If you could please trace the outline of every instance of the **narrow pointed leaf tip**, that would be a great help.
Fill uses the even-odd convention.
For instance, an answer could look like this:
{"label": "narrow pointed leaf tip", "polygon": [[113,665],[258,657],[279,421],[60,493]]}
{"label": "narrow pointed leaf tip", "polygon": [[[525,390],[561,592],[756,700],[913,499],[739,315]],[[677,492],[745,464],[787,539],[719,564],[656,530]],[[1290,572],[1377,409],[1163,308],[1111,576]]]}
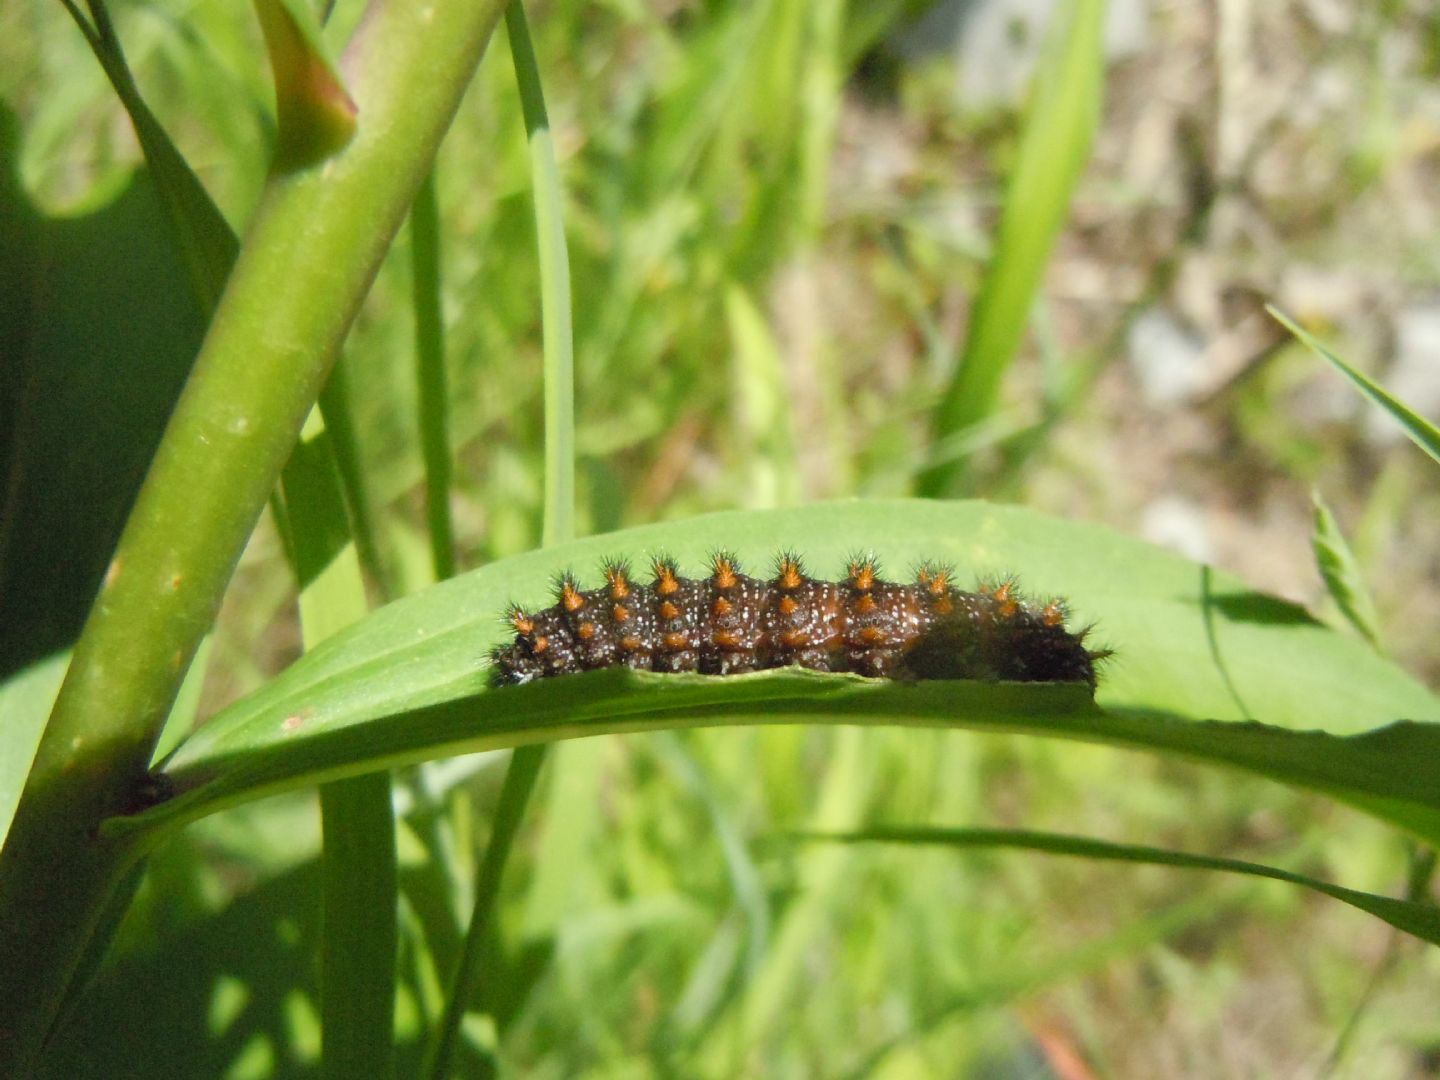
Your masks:
{"label": "narrow pointed leaf tip", "polygon": [[1400,424],[1407,437],[1438,463],[1440,463],[1440,428],[1419,414],[1376,382],[1350,365],[1280,310],[1272,305],[1267,305],[1267,311],[1299,340],[1351,381],[1358,390]]}
{"label": "narrow pointed leaf tip", "polygon": [[1090,859],[1216,871],[1283,881],[1334,898],[1431,944],[1440,946],[1440,909],[1429,903],[1396,898],[1350,889],[1276,867],[1225,857],[1205,856],[1147,846],[1120,844],[1071,835],[1025,830],[969,828],[883,826],[852,833],[801,832],[791,835],[798,840],[849,844],[878,843],[924,846],[948,846],[957,850],[980,848],[1014,849]]}
{"label": "narrow pointed leaf tip", "polygon": [[358,109],[325,51],[319,29],[301,0],[255,0],[275,79],[278,133],[274,161],[275,172],[291,172],[314,165],[342,150],[354,136]]}

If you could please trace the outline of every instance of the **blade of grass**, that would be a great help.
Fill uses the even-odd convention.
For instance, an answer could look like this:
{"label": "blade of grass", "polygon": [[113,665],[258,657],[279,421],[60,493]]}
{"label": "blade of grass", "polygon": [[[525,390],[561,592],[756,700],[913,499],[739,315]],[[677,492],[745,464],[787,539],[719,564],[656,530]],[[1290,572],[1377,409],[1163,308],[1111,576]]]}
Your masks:
{"label": "blade of grass", "polygon": [[391,598],[393,591],[380,550],[373,506],[363,466],[351,408],[351,393],[346,361],[342,355],[337,361],[319,396],[318,402],[339,475],[349,513],[352,533],[362,567],[379,586],[382,597]]}
{"label": "blade of grass", "polygon": [[[773,942],[760,970],[754,974],[745,994],[738,1002],[742,1046],[764,1045],[787,1020],[785,1006],[807,977],[807,958],[831,917],[838,897],[843,893],[852,862],[844,851],[810,851],[797,869],[799,895],[773,933]],[[865,732],[855,727],[845,727],[837,735],[811,818],[821,832],[851,826],[862,817],[875,774],[866,768]],[[707,1047],[717,1063],[722,1061],[731,1040],[728,1036]]]}
{"label": "blade of grass", "polygon": [[[932,439],[939,444],[988,417],[994,410],[1003,375],[1014,359],[1029,319],[1029,313],[1056,238],[1065,221],[1073,192],[1089,158],[1092,140],[1100,118],[1104,84],[1103,31],[1105,0],[1077,0],[1063,20],[1058,13],[1036,75],[1036,86],[1008,188],[994,252],[972,312],[966,340],[955,374],[944,392],[932,421]],[[951,495],[962,485],[964,461],[953,461],[926,469],[918,479],[919,493],[930,498]]]}
{"label": "blade of grass", "polygon": [[[541,284],[545,418],[545,496],[541,543],[547,546],[574,538],[575,487],[573,338],[569,264],[563,224],[563,196],[539,70],[521,0],[512,0],[505,11],[506,27],[519,90],[531,159]],[[478,978],[479,946],[486,928],[493,923],[493,910],[506,860],[548,750],[544,743],[514,749],[502,788],[494,832],[477,872],[474,903],[463,951],[459,957],[433,1050],[430,1074],[438,1078],[448,1076],[461,1023]]]}
{"label": "blade of grass", "polygon": [[779,347],[760,310],[742,287],[733,283],[726,289],[724,301],[726,320],[732,344],[735,383],[737,442],[748,472],[741,504],[754,508],[794,505],[800,498],[800,484],[791,400],[785,382],[784,367]]}
{"label": "blade of grass", "polygon": [[1386,389],[1344,361],[1290,318],[1272,305],[1267,305],[1267,311],[1297,338],[1349,379],[1364,395],[1394,418],[1413,442],[1440,464],[1440,429],[1389,393]]}
{"label": "blade of grass", "polygon": [[440,278],[440,246],[438,201],[434,171],[427,175],[416,196],[410,215],[413,290],[420,435],[425,474],[427,521],[434,579],[441,582],[455,573],[454,535],[449,502],[451,476],[444,332]]}
{"label": "blade of grass", "polygon": [[1375,916],[1397,928],[1433,944],[1440,945],[1440,907],[1358,891],[1274,867],[1226,857],[1203,856],[1146,846],[1115,843],[1062,834],[1026,830],[926,827],[880,827],[847,833],[806,832],[790,834],[798,839],[848,844],[878,843],[959,848],[1008,848],[1093,859],[1227,872],[1282,881],[1316,891]]}
{"label": "blade of grass", "polygon": [[[322,932],[320,952],[322,1048],[322,1076],[334,1078],[362,1075],[384,1078],[393,1072],[393,1026],[397,944],[395,834],[389,773],[377,772],[320,786],[322,829]],[[313,411],[282,475],[288,540],[300,584],[299,604],[302,639],[306,652],[366,614],[366,597],[334,456],[319,409]]]}
{"label": "blade of grass", "polygon": [[146,781],[149,757],[189,661],[211,623],[233,568],[391,240],[471,77],[501,11],[500,1],[435,6],[424,21],[395,6],[378,5],[351,41],[343,63],[364,119],[351,145],[320,168],[272,179],[253,219],[204,343],[125,528],[104,586],[77,645],[0,859],[0,970],[6,971],[7,991],[0,1003],[0,1075],[28,1074],[72,975],[114,892],[138,853],[125,841],[100,841],[93,832],[101,819],[134,807]]}
{"label": "blade of grass", "polygon": [[383,1080],[394,1073],[393,1033],[397,966],[395,827],[390,773],[380,772],[323,785],[320,790],[323,847],[322,866],[322,931],[320,959],[322,1050],[321,1076],[341,1080],[362,1076]]}
{"label": "blade of grass", "polygon": [[426,1072],[434,1080],[446,1080],[451,1077],[463,1016],[475,992],[483,942],[492,920],[503,872],[544,759],[543,753],[524,753],[517,751],[512,757],[497,807],[490,839],[476,876],[474,906],[461,953],[448,988],[445,1007]]}
{"label": "blade of grass", "polygon": [[1223,898],[1192,896],[1094,939],[1083,939],[1066,946],[1058,957],[1014,965],[998,964],[994,970],[981,973],[977,982],[956,994],[948,994],[935,1004],[926,1004],[903,1034],[886,1039],[863,1055],[854,1067],[840,1074],[841,1080],[871,1080],[876,1076],[905,1075],[902,1067],[910,1062],[901,1059],[902,1070],[886,1069],[890,1055],[958,1017],[1020,1004],[1024,999],[1052,987],[1076,982],[1081,975],[1113,970],[1116,964],[1197,928],[1209,925],[1224,925],[1234,914]]}
{"label": "blade of grass", "polygon": [[505,15],[529,145],[533,182],[540,270],[544,357],[545,441],[545,504],[541,543],[546,546],[565,542],[575,537],[575,482],[573,339],[570,273],[563,222],[563,198],[553,140],[541,86],[539,70],[521,0],[511,0]]}
{"label": "blade of grass", "polygon": [[805,239],[812,242],[823,224],[827,203],[828,181],[831,173],[835,132],[843,99],[843,40],[846,4],[819,4],[811,6],[807,13],[808,31],[800,82],[802,122],[798,168],[798,222]]}

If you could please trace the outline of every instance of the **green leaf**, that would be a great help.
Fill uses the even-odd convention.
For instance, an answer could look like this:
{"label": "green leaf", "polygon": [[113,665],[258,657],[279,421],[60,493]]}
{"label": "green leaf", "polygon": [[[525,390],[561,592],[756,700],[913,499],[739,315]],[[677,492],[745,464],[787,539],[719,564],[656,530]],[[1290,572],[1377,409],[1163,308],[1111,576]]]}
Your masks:
{"label": "green leaf", "polygon": [[[496,563],[380,609],[199,729],[164,766],[180,797],[137,817],[109,824],[121,832],[186,820],[267,792],[457,752],[619,731],[722,724],[835,722],[959,727],[1053,735],[1155,750],[1242,768],[1335,795],[1426,836],[1440,837],[1440,792],[1426,763],[1440,753],[1440,701],[1363,643],[1329,630],[1292,605],[1250,591],[1232,578],[1098,526],[1061,521],[1025,510],[973,502],[874,501],[828,504],[783,511],[720,514],[589,539]],[[721,679],[608,671],[499,690],[486,689],[485,653],[507,635],[499,615],[507,602],[547,603],[552,576],[568,566],[591,578],[603,556],[670,554],[697,571],[716,544],[726,544],[752,567],[762,567],[781,546],[799,547],[816,573],[836,573],[855,549],[873,549],[898,578],[925,558],[951,561],[961,576],[1016,572],[1035,596],[1066,595],[1080,624],[1096,622],[1093,640],[1118,652],[1103,668],[1095,705],[1083,687],[1043,684],[897,683],[792,670]],[[1427,721],[1373,731],[1397,719]]]}
{"label": "green leaf", "polygon": [[1440,429],[1396,398],[1381,386],[1340,358],[1291,319],[1272,305],[1266,305],[1270,314],[1300,340],[1353,382],[1360,391],[1373,402],[1392,416],[1402,427],[1409,438],[1436,461],[1440,463]]}
{"label": "green leaf", "polygon": [[1334,516],[1317,488],[1311,492],[1314,512],[1311,542],[1317,565],[1325,582],[1327,590],[1346,620],[1373,646],[1380,647],[1377,616],[1372,597],[1356,559]]}
{"label": "green leaf", "polygon": [[329,57],[314,17],[302,0],[254,0],[271,61],[275,81],[278,135],[273,164],[277,172],[287,172],[315,165],[343,149],[355,135],[357,108]]}
{"label": "green leaf", "polygon": [[[0,226],[0,264],[13,274],[0,315],[0,547],[0,679],[73,644],[98,589],[125,520],[204,331],[204,320],[190,289],[149,173],[141,171],[114,201],[91,214],[63,220],[45,219],[3,192],[0,199],[16,212]],[[0,170],[10,170],[6,149],[0,146]]]}
{"label": "green leaf", "polygon": [[1225,857],[1202,856],[1152,847],[1114,843],[1061,834],[1020,830],[922,827],[878,827],[846,834],[799,833],[796,838],[849,844],[875,842],[915,845],[933,845],[960,848],[1013,848],[1086,858],[1228,872],[1288,882],[1327,895],[1375,916],[1397,928],[1433,944],[1440,944],[1440,909],[1431,904],[1398,899],[1346,888],[1273,867]]}
{"label": "green leaf", "polygon": [[[954,375],[935,413],[932,441],[941,445],[992,414],[1004,374],[1014,359],[1029,320],[1031,307],[1056,238],[1067,219],[1072,194],[1087,164],[1101,112],[1105,71],[1103,41],[1105,0],[1082,0],[1059,9],[1038,68],[1036,85],[1006,197],[993,257],[972,311],[965,345]],[[949,493],[963,469],[963,461],[934,466],[921,477],[920,492],[935,496]]]}

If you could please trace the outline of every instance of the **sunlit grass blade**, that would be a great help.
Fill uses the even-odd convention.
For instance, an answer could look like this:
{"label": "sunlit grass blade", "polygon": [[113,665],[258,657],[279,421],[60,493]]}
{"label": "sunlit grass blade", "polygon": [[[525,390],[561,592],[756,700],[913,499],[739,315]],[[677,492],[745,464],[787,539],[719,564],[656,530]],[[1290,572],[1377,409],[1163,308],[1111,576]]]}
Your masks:
{"label": "sunlit grass blade", "polygon": [[337,362],[319,396],[318,404],[323,418],[349,512],[353,537],[362,566],[380,586],[381,596],[391,597],[391,587],[378,539],[375,511],[363,465],[359,440],[352,411],[352,399],[346,359],[342,356]]}
{"label": "sunlit grass blade", "polygon": [[1380,648],[1378,620],[1373,600],[1357,561],[1334,516],[1318,489],[1312,490],[1313,524],[1311,543],[1317,564],[1330,596],[1351,626],[1375,647]]}
{"label": "sunlit grass blade", "polygon": [[450,507],[451,455],[448,418],[449,400],[445,362],[445,344],[440,275],[441,258],[438,198],[434,171],[423,181],[411,210],[412,294],[414,312],[420,441],[424,464],[428,532],[434,580],[445,580],[455,573],[454,535]]}
{"label": "sunlit grass blade", "polygon": [[[395,832],[390,775],[384,771],[321,785],[323,912],[320,949],[323,1076],[337,1078],[365,1075],[384,1078],[393,1072],[393,1025],[397,952]],[[314,410],[281,476],[287,538],[300,584],[299,604],[302,639],[307,651],[364,616],[368,605],[335,460],[319,410]]]}
{"label": "sunlit grass blade", "polygon": [[1344,361],[1312,335],[1272,305],[1266,305],[1270,314],[1300,340],[1350,380],[1362,393],[1396,420],[1410,439],[1437,462],[1440,462],[1440,428],[1414,411],[1373,380]]}
{"label": "sunlit grass blade", "polygon": [[936,846],[964,849],[993,848],[1016,849],[1093,859],[1216,871],[1267,878],[1294,884],[1331,897],[1377,917],[1395,927],[1431,943],[1440,945],[1440,909],[1432,904],[1396,899],[1347,888],[1274,867],[1225,857],[1202,856],[1147,846],[1113,843],[1069,835],[1025,830],[923,827],[878,827],[847,833],[791,833],[796,839],[850,844],[865,843]]}
{"label": "sunlit grass blade", "polygon": [[[753,1045],[769,1038],[785,1020],[785,1005],[805,983],[808,955],[814,941],[821,937],[836,897],[842,894],[852,862],[843,851],[814,851],[806,854],[797,870],[799,895],[777,927],[770,948],[740,1003],[741,1029],[746,1044]],[[847,727],[839,732],[819,789],[810,821],[824,831],[848,828],[862,819],[871,774],[866,770],[864,731]]]}
{"label": "sunlit grass blade", "polygon": [[800,485],[792,411],[793,403],[785,385],[784,367],[778,344],[753,300],[740,287],[733,285],[725,291],[725,309],[734,358],[736,383],[737,440],[744,440],[738,451],[749,467],[741,504],[755,509],[790,505],[800,500]]}
{"label": "sunlit grass blade", "polygon": [[[545,464],[542,544],[549,545],[570,540],[575,534],[575,465],[573,339],[569,262],[563,223],[563,196],[539,71],[522,0],[511,0],[505,18],[529,145],[541,283],[545,420]],[[434,1043],[431,1072],[438,1079],[449,1075],[461,1023],[479,975],[480,942],[486,928],[494,922],[493,909],[511,846],[546,756],[546,745],[517,746],[508,767],[491,839],[480,867],[465,945],[450,985],[445,1008]]]}
{"label": "sunlit grass blade", "polygon": [[574,393],[572,307],[569,264],[563,221],[563,196],[551,130],[543,96],[539,70],[521,0],[512,0],[506,10],[506,24],[517,78],[530,151],[540,269],[544,359],[545,436],[545,499],[542,543],[549,545],[574,538],[575,480]]}
{"label": "sunlit grass blade", "polygon": [[840,116],[844,75],[844,29],[847,12],[845,4],[817,4],[809,7],[800,76],[801,126],[796,184],[798,191],[798,227],[807,242],[819,232],[825,217],[836,127]]}
{"label": "sunlit grass blade", "polygon": [[[1091,144],[1100,118],[1105,73],[1103,44],[1104,0],[1079,0],[1057,8],[1046,49],[1042,54],[1018,155],[1007,189],[993,256],[972,311],[966,341],[954,374],[934,414],[931,440],[941,444],[993,413],[1004,374],[1013,361],[1029,321],[1030,310],[1056,238],[1067,218],[1072,194],[1088,162]],[[954,494],[965,469],[963,461],[930,467],[919,479],[919,493],[932,497]]]}

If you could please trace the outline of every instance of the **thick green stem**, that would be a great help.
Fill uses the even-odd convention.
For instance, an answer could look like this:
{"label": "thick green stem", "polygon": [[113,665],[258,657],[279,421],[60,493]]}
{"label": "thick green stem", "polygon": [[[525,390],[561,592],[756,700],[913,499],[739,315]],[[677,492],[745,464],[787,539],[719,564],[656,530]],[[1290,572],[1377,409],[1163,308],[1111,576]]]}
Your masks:
{"label": "thick green stem", "polygon": [[357,137],[346,150],[318,168],[272,181],[257,210],[189,382],[176,409],[79,642],[0,860],[0,967],[6,982],[0,998],[0,1076],[23,1076],[33,1067],[68,984],[134,851],[95,840],[97,822],[135,806],[161,725],[191,657],[213,619],[238,557],[363,298],[484,50],[503,6],[500,0],[450,0],[429,5],[422,19],[411,5],[376,0],[347,51],[341,66],[360,110]]}

